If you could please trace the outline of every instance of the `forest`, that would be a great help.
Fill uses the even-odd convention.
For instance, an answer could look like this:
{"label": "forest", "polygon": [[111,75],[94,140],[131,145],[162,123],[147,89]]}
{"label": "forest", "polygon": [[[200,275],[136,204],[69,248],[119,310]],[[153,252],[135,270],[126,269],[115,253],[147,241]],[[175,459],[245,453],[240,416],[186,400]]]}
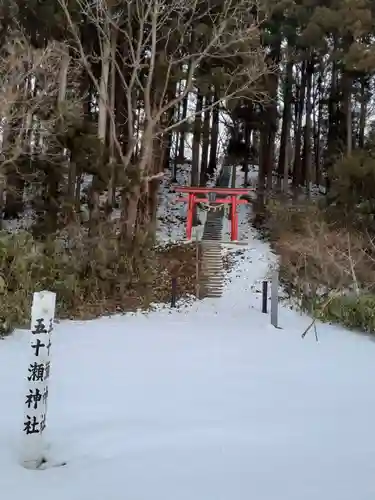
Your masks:
{"label": "forest", "polygon": [[[0,0],[0,128],[0,224],[4,225],[0,234],[0,330],[24,322],[31,291],[47,287],[59,292],[59,314],[66,317],[89,316],[126,309],[166,295],[162,284],[155,286],[162,269],[168,275],[183,267],[186,290],[191,291],[188,260],[189,248],[161,250],[155,247],[156,213],[161,179],[166,171],[176,172],[189,161],[192,185],[205,185],[220,167],[220,156],[247,172],[258,171],[253,223],[270,239],[279,254],[286,288],[321,317],[371,329],[374,324],[372,290],[375,274],[374,214],[375,210],[375,115],[374,110],[375,30],[375,3],[367,0],[6,0]],[[9,225],[16,220],[30,221],[24,231],[8,231]]]}

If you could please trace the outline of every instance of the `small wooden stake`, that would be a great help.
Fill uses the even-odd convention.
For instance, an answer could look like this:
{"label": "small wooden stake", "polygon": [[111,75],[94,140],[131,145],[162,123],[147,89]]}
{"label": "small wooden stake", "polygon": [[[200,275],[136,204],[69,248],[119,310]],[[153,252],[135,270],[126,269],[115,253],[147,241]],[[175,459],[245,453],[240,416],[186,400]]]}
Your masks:
{"label": "small wooden stake", "polygon": [[175,308],[176,307],[177,295],[177,279],[176,277],[172,277],[171,284],[171,308]]}
{"label": "small wooden stake", "polygon": [[262,286],[262,313],[268,314],[267,313],[267,309],[268,291],[268,283],[267,281],[263,281]]}

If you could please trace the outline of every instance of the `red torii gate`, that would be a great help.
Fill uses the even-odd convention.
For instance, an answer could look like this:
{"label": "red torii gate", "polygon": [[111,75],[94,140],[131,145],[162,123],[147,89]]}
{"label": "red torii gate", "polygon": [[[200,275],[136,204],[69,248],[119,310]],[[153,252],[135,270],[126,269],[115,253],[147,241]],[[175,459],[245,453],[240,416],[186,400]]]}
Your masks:
{"label": "red torii gate", "polygon": [[[231,205],[231,241],[238,241],[238,220],[237,205],[249,203],[249,201],[245,199],[238,199],[238,196],[245,195],[249,195],[249,192],[254,190],[247,188],[232,188],[210,187],[176,187],[175,192],[183,194],[188,194],[188,197],[180,196],[179,199],[188,203],[187,223],[186,230],[187,239],[191,240],[192,236],[193,218],[194,208],[196,204],[203,203],[218,203]],[[223,196],[220,198],[216,198],[213,202],[208,197],[210,193]],[[206,194],[208,196],[203,198],[198,195]]]}

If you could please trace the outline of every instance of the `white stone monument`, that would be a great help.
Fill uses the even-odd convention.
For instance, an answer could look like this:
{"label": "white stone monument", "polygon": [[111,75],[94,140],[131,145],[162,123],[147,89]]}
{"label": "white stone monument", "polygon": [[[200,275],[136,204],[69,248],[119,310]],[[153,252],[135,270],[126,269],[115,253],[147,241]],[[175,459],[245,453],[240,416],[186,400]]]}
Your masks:
{"label": "white stone monument", "polygon": [[50,365],[51,336],[53,329],[55,310],[56,294],[48,291],[34,293],[31,314],[31,322],[29,363],[26,376],[27,383],[25,393],[22,450],[22,464],[25,468],[38,469],[46,460],[45,456],[46,446],[44,440],[44,433],[46,426]]}

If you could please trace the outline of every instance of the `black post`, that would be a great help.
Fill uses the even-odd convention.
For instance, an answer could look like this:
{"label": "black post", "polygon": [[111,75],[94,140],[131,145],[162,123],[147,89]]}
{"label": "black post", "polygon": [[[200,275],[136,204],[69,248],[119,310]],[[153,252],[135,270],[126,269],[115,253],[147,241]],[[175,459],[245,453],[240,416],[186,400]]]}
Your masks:
{"label": "black post", "polygon": [[176,307],[177,293],[177,278],[175,277],[173,277],[171,283],[171,308],[175,308]]}
{"label": "black post", "polygon": [[262,292],[262,313],[267,313],[267,309],[268,293],[268,283],[267,281],[263,281]]}

